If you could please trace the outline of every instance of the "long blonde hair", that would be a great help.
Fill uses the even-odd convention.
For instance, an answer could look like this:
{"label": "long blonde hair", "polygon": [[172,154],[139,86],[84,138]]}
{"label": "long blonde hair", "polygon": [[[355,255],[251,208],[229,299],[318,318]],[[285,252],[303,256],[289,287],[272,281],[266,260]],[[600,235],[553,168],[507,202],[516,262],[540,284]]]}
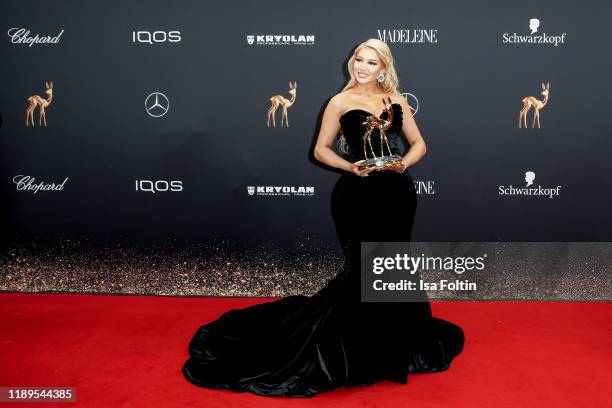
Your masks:
{"label": "long blonde hair", "polygon": [[366,47],[374,49],[378,54],[385,68],[385,78],[383,82],[379,84],[384,93],[401,94],[398,90],[399,81],[397,75],[394,65],[394,60],[390,49],[387,43],[378,39],[371,38],[357,46],[354,51],[347,64],[348,71],[350,78],[348,82],[341,91],[344,91],[353,88],[357,82],[354,75],[353,68],[354,63],[357,53],[362,49]]}
{"label": "long blonde hair", "polygon": [[[378,39],[371,38],[356,47],[347,64],[347,68],[350,79],[340,92],[343,92],[354,87],[357,83],[353,71],[353,67],[358,51],[364,48],[368,47],[376,51],[385,68],[384,81],[378,83],[384,93],[399,94],[398,88],[399,82],[394,65],[394,60],[390,49],[387,43]],[[342,153],[347,154],[348,152],[344,134],[340,130],[340,137],[338,141],[338,148]]]}

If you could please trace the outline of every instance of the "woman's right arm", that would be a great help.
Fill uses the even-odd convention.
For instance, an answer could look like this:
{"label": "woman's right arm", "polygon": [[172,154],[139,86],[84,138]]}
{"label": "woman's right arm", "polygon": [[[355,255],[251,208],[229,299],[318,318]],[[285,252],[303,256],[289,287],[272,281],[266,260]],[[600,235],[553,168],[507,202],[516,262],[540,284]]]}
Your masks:
{"label": "woman's right arm", "polygon": [[364,170],[360,170],[357,165],[346,160],[339,156],[332,148],[332,144],[340,129],[340,120],[342,109],[341,97],[338,94],[331,98],[324,112],[320,129],[316,144],[314,150],[314,155],[315,159],[329,166],[355,173],[360,176],[363,176],[370,172],[370,169]]}

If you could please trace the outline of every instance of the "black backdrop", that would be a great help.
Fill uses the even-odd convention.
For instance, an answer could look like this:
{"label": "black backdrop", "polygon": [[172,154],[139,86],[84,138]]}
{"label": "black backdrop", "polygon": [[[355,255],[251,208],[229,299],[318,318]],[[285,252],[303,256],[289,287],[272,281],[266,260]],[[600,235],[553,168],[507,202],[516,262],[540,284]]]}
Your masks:
{"label": "black backdrop", "polygon": [[[366,1],[244,2],[156,1],[143,2],[41,1],[4,1],[0,7],[2,90],[0,94],[0,156],[1,230],[3,242],[27,242],[37,239],[162,240],[170,238],[203,243],[218,239],[235,242],[265,242],[278,249],[311,239],[322,249],[337,245],[329,205],[331,190],[339,175],[320,166],[310,157],[325,103],[347,83],[346,62],[357,44],[371,37],[388,41],[394,56],[402,93],[406,93],[430,153],[409,172],[415,181],[432,189],[421,191],[413,238],[418,241],[611,241],[611,108],[610,1],[491,2],[487,1],[372,2]],[[270,96],[280,94],[288,97],[289,81],[297,81],[297,99],[289,111],[289,127],[280,127],[281,108],[276,113],[276,127],[265,126]],[[534,110],[528,112],[527,129],[517,128],[522,98],[533,95],[541,100],[541,83],[550,83],[549,103],[540,111],[541,129],[531,127]],[[39,107],[34,112],[35,127],[25,125],[29,95],[45,96],[45,81],[53,81],[53,100],[46,110],[48,127],[38,127]],[[535,172],[533,187],[560,188],[558,197],[499,195],[499,186],[525,188],[525,172]],[[248,186],[314,187],[314,195],[249,195]],[[14,178],[19,174],[35,178],[36,182],[59,183],[68,178],[61,191],[19,190]],[[163,93],[170,103],[166,115],[156,118],[148,114],[144,102],[151,92]],[[136,191],[136,180],[145,180],[180,183],[183,191]],[[514,37],[557,38],[559,43],[508,43],[503,38]],[[19,28],[29,33],[24,38],[56,36],[56,43],[19,43]],[[537,31],[530,36],[529,24],[534,17],[540,21]],[[418,42],[420,30],[435,38]]]}

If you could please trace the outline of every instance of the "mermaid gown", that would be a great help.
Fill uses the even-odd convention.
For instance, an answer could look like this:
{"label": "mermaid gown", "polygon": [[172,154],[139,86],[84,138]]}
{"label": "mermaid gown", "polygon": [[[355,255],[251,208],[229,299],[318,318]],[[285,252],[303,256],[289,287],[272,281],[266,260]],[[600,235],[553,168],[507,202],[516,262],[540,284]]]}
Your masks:
{"label": "mermaid gown", "polygon": [[[313,296],[296,295],[241,309],[230,310],[197,330],[189,344],[190,357],[181,369],[187,380],[198,386],[259,394],[265,396],[310,397],[336,388],[370,384],[386,380],[406,384],[408,373],[425,373],[447,370],[453,358],[462,351],[464,340],[463,330],[453,323],[433,317],[426,293],[421,291],[422,302],[360,302],[359,248],[362,241],[409,242],[416,208],[416,192],[408,172],[381,171],[372,173],[366,178],[347,173],[340,177],[332,193],[332,214],[346,260],[336,276]],[[339,118],[348,148],[348,159],[352,162],[363,159],[362,123],[370,113],[354,108]],[[394,113],[391,127],[386,132],[393,153],[399,154],[397,139],[401,134],[402,120],[402,105],[393,104]],[[372,138],[374,151],[381,150],[376,133]],[[368,199],[376,197],[375,205]],[[379,118],[385,119],[386,111]]]}

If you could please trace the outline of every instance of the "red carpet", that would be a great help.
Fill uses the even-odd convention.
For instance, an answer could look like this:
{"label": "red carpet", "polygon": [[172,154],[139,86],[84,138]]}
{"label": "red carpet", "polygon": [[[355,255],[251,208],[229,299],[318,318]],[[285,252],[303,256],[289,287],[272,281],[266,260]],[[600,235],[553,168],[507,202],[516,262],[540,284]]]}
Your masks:
{"label": "red carpet", "polygon": [[279,407],[424,407],[592,407],[608,406],[612,350],[610,338],[612,325],[612,303],[433,302],[434,314],[458,324],[464,329],[466,340],[464,351],[446,372],[410,376],[407,385],[386,382],[370,386],[342,389],[307,399],[260,396],[199,388],[183,379],[180,369],[187,356],[187,343],[198,326],[217,317],[224,311],[270,300],[242,298],[178,298],[137,296],[13,294],[0,294],[0,386],[77,386],[77,403],[0,403],[0,407],[56,406],[111,407]]}

